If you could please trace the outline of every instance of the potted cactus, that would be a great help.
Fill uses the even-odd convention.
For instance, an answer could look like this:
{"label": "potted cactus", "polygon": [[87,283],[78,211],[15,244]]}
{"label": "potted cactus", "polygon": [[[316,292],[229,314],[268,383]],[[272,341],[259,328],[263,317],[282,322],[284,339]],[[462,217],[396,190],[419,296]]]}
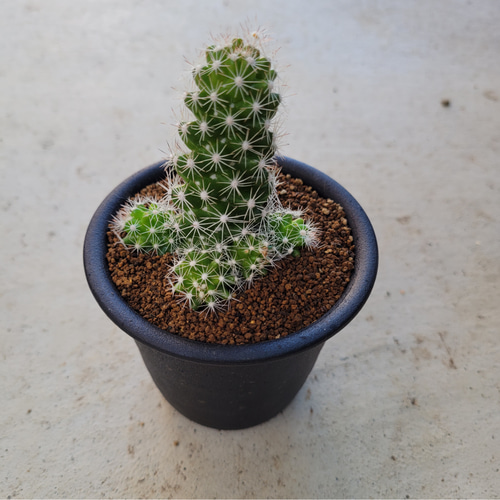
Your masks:
{"label": "potted cactus", "polygon": [[[125,181],[108,196],[96,213],[87,232],[84,255],[87,278],[97,300],[111,319],[134,338],[153,379],[168,401],[188,417],[202,424],[220,428],[243,428],[267,420],[285,407],[304,383],[325,341],[349,322],[359,311],[371,291],[377,268],[377,248],[374,234],[366,215],[349,193],[319,171],[293,160],[276,157],[276,135],[272,123],[282,98],[275,87],[277,74],[269,59],[262,54],[258,33],[251,33],[247,42],[241,38],[228,38],[206,48],[204,64],[193,67],[194,90],[185,93],[184,102],[192,117],[177,123],[179,136],[184,146],[175,149],[166,163],[153,165]],[[206,314],[206,322],[221,308],[229,307],[239,292],[266,274],[276,261],[301,253],[299,248],[317,245],[320,239],[315,225],[300,213],[282,207],[277,194],[277,175],[279,167],[305,181],[327,196],[342,204],[349,219],[356,245],[356,262],[352,280],[341,299],[325,316],[309,326],[282,339],[253,345],[234,346],[210,345],[185,339],[167,330],[161,330],[145,320],[128,306],[111,281],[106,261],[106,231],[111,224],[123,245],[132,251],[174,255],[173,265],[167,270],[173,294],[188,307]],[[166,195],[160,198],[136,196],[141,188],[159,179],[162,168],[166,173]]]}

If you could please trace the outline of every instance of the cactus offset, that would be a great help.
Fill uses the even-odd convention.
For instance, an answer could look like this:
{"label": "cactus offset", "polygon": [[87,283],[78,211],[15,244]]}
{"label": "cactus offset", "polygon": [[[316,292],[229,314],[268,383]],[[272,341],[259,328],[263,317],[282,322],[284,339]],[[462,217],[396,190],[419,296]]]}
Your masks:
{"label": "cactus offset", "polygon": [[206,50],[206,64],[193,67],[193,77],[197,90],[185,93],[184,103],[193,116],[192,121],[182,121],[177,124],[179,136],[189,150],[173,154],[167,163],[168,183],[167,194],[163,200],[144,199],[128,203],[117,217],[116,230],[125,236],[121,239],[124,245],[139,251],[151,251],[160,254],[167,252],[175,254],[177,260],[170,271],[172,289],[195,310],[201,307],[213,310],[230,300],[241,286],[266,273],[266,269],[275,261],[289,254],[297,255],[299,247],[315,244],[316,232],[312,224],[303,220],[298,213],[284,209],[277,198],[277,168],[275,163],[276,143],[272,126],[281,98],[274,85],[277,75],[270,62],[253,43],[247,44],[240,38],[235,38],[223,45],[211,45]]}

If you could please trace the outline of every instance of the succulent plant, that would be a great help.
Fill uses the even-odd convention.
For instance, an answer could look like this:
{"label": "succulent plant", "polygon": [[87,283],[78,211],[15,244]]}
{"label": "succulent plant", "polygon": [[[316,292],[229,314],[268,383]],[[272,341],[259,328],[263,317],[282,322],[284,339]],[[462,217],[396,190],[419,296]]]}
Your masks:
{"label": "succulent plant", "polygon": [[259,34],[252,33],[248,44],[241,38],[226,39],[221,44],[207,46],[204,63],[193,67],[192,74],[196,89],[184,94],[184,104],[192,115],[191,121],[180,121],[177,125],[179,136],[185,146],[172,154],[166,164],[167,192],[162,200],[146,198],[128,202],[116,218],[115,225],[124,245],[135,250],[163,254],[167,252],[175,255],[175,263],[169,271],[173,291],[192,308],[214,310],[228,302],[242,286],[265,274],[274,262],[290,254],[298,255],[300,247],[316,243],[316,229],[298,213],[283,208],[277,196],[278,170],[275,159],[277,147],[272,123],[282,98],[275,88],[277,74],[270,61],[259,49]]}

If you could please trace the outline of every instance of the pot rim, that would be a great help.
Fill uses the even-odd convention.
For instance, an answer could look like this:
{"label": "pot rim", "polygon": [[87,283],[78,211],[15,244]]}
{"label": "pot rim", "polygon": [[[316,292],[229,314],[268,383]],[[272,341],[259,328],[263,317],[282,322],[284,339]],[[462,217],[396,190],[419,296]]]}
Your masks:
{"label": "pot rim", "polygon": [[136,340],[162,352],[201,363],[233,364],[243,362],[254,362],[287,356],[323,343],[342,329],[358,314],[371,293],[378,269],[378,249],[374,230],[364,210],[348,191],[324,173],[304,163],[285,157],[276,157],[283,172],[302,179],[305,184],[313,186],[320,196],[332,199],[343,207],[354,239],[355,249],[355,267],[349,283],[341,297],[327,313],[310,325],[279,339],[259,342],[254,344],[234,345],[211,344],[184,338],[151,324],[131,308],[121,296],[111,279],[106,258],[108,225],[112,217],[126,200],[147,185],[162,179],[164,175],[164,161],[153,164],[132,175],[116,187],[101,203],[91,220],[85,236],[83,257],[86,276],[90,288],[95,298],[107,316],[118,326]]}

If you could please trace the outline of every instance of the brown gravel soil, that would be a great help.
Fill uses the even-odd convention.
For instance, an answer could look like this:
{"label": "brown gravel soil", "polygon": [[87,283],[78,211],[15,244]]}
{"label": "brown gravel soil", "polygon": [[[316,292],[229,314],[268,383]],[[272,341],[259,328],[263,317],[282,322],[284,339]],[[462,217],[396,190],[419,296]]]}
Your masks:
{"label": "brown gravel soil", "polygon": [[[196,312],[179,303],[172,294],[167,275],[167,271],[172,261],[172,256],[168,254],[161,256],[133,252],[125,249],[111,229],[108,233],[109,244],[107,257],[112,278],[120,293],[132,308],[156,326],[189,339],[220,344],[244,344],[280,338],[296,331],[320,318],[340,297],[350,278],[354,265],[354,243],[342,207],[331,200],[321,198],[311,187],[304,185],[301,180],[282,175],[280,179],[279,194],[284,206],[305,211],[305,216],[313,220],[320,231],[321,244],[316,248],[302,249],[300,257],[289,257],[281,261],[265,276],[255,281],[252,287],[240,293],[226,310],[215,313]],[[153,194],[164,195],[164,189],[157,183],[142,190],[141,194]]]}

